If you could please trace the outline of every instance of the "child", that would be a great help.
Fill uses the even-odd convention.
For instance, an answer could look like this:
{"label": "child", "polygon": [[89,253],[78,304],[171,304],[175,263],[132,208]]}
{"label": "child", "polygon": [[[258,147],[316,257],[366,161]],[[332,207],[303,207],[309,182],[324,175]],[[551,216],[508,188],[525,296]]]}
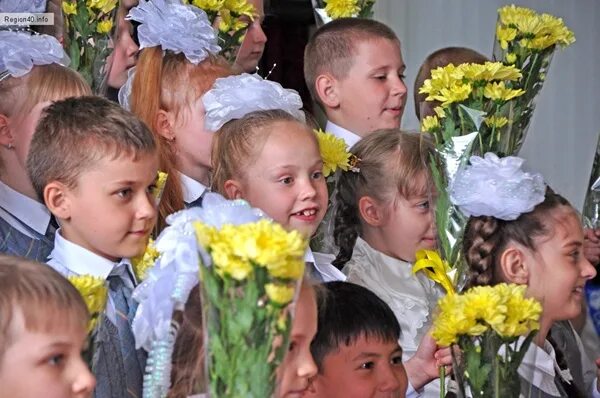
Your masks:
{"label": "child", "polygon": [[[170,4],[159,0],[153,0],[132,9],[128,18],[141,23],[138,30],[142,46],[132,85],[129,101],[131,111],[149,126],[159,143],[160,169],[169,175],[159,206],[158,231],[162,230],[166,216],[185,207],[199,206],[209,183],[211,142],[214,133],[204,128],[204,111],[201,96],[210,89],[216,79],[231,74],[230,68],[225,60],[215,55],[219,50],[214,32],[204,12],[191,5]],[[163,31],[159,25],[169,26],[169,31]],[[177,40],[178,37],[188,37],[188,40]],[[186,15],[186,21],[180,15]]]}
{"label": "child", "polygon": [[[472,157],[470,169],[480,178],[470,179],[471,171],[459,172],[450,196],[465,214],[471,215],[465,229],[463,251],[469,269],[467,287],[505,282],[528,285],[527,294],[541,302],[543,307],[539,330],[518,371],[531,386],[533,396],[565,396],[572,397],[599,396],[597,381],[592,381],[594,372],[581,349],[579,338],[568,323],[561,322],[577,316],[581,312],[584,283],[595,276],[596,271],[582,253],[584,237],[579,216],[568,201],[545,186],[540,175],[523,172],[514,161],[505,163],[491,154],[486,154],[485,158]],[[489,191],[489,186],[496,186],[495,195]],[[519,192],[518,199],[514,199],[514,192]],[[574,356],[578,358],[578,365],[573,362]]]}
{"label": "child", "polygon": [[[91,94],[90,88],[77,73],[60,64],[64,53],[60,44],[54,37],[43,35],[32,36],[27,33],[4,31],[0,33],[0,243],[0,252],[25,257],[39,261],[45,261],[53,246],[55,226],[51,221],[51,214],[37,196],[26,171],[25,165],[26,157],[32,135],[42,111],[50,102],[71,96]],[[27,65],[19,70],[18,65]]]}
{"label": "child", "polygon": [[261,25],[264,19],[264,0],[248,0],[248,2],[254,6],[255,15],[253,21],[251,21],[242,43],[240,47],[233,67],[244,72],[253,73],[257,70],[257,66],[262,56],[267,38],[263,30]]}
{"label": "child", "polygon": [[406,100],[406,87],[403,81],[405,67],[398,38],[390,28],[383,24],[373,20],[354,18],[346,18],[332,21],[318,29],[309,41],[305,49],[304,66],[304,74],[306,83],[312,96],[325,112],[328,120],[326,130],[345,140],[349,148],[361,138],[379,129],[399,128]]}
{"label": "child", "polygon": [[400,332],[400,326],[389,306],[368,289],[351,283],[341,282],[330,282],[323,285],[323,293],[318,295],[318,331],[310,346],[319,370],[311,385],[306,397],[325,398],[341,398],[385,396],[404,396],[408,386],[408,397],[417,396],[413,386],[418,390],[426,383],[438,377],[438,364],[449,364],[451,360],[449,348],[435,352],[435,342],[428,336],[429,353],[419,353],[402,366],[402,350],[398,343]]}
{"label": "child", "polygon": [[310,351],[311,343],[317,331],[317,308],[314,287],[306,280],[304,280],[301,287],[297,303],[295,304],[294,317],[289,339],[289,345],[288,350],[277,372],[278,387],[276,394],[276,398],[288,398],[303,397],[308,390],[310,384],[310,380],[317,374],[317,367]]}
{"label": "child", "polygon": [[471,49],[463,47],[446,47],[435,51],[426,57],[418,71],[417,76],[415,80],[413,97],[416,116],[420,120],[427,116],[431,116],[435,114],[434,109],[439,103],[432,101],[425,101],[427,94],[420,94],[419,90],[423,85],[425,80],[431,78],[431,71],[439,67],[443,67],[449,64],[458,65],[464,63],[475,63],[482,64],[490,60],[487,57]]}
{"label": "child", "polygon": [[338,207],[334,220],[334,238],[340,250],[333,265],[342,268],[349,281],[369,288],[391,307],[401,326],[400,342],[405,360],[413,356],[420,342],[431,324],[433,311],[442,293],[441,289],[422,273],[412,274],[412,264],[419,249],[434,249],[437,241],[430,207],[428,185],[430,180],[429,169],[421,153],[424,144],[426,152],[431,150],[430,144],[418,134],[394,130],[384,130],[372,134],[359,142],[351,150],[360,160],[358,173],[346,172],[341,174],[336,184]]}
{"label": "child", "polygon": [[157,146],[152,134],[142,122],[116,104],[98,97],[61,100],[48,107],[35,132],[27,160],[27,168],[36,191],[62,226],[56,233],[55,246],[49,257],[48,264],[65,276],[87,274],[107,280],[109,285],[109,301],[105,317],[99,333],[109,333],[109,338],[99,342],[100,358],[94,372],[98,379],[96,397],[126,397],[128,389],[140,397],[144,364],[142,352],[135,353],[130,323],[135,307],[131,300],[131,292],[136,282],[128,259],[143,252],[155,223],[156,216],[155,199],[153,195],[158,168]]}
{"label": "child", "polygon": [[87,336],[88,309],[78,291],[65,279],[55,271],[43,265],[15,257],[1,255],[0,260],[0,381],[2,397],[35,398],[39,397],[56,398],[79,398],[90,397],[95,384],[94,377],[89,371],[81,356]]}
{"label": "child", "polygon": [[[285,111],[273,110],[252,112],[239,119],[229,121],[217,132],[214,140],[212,159],[214,160],[213,189],[230,199],[245,199],[254,207],[259,208],[288,230],[298,230],[308,238],[314,234],[323,218],[327,207],[327,187],[322,172],[323,165],[316,137],[307,125]],[[343,275],[330,264],[315,260],[312,252],[308,250],[306,260],[309,264],[308,270],[316,281],[324,281],[344,279]]]}

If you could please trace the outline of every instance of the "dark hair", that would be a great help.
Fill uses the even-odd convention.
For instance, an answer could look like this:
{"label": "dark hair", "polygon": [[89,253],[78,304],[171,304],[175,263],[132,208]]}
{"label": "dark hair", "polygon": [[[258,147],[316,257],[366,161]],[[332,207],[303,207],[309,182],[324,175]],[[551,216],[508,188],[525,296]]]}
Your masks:
{"label": "dark hair", "polygon": [[367,288],[348,282],[333,281],[323,284],[321,291],[317,290],[318,320],[318,330],[311,344],[311,353],[321,373],[324,358],[329,354],[338,350],[341,345],[349,346],[356,342],[359,338],[363,337],[384,342],[395,342],[400,338],[401,329],[397,319],[390,307],[374,293]]}
{"label": "dark hair", "polygon": [[356,240],[361,232],[361,220],[358,205],[360,198],[367,195],[383,202],[391,202],[399,193],[402,197],[409,198],[426,192],[430,174],[426,159],[433,149],[431,142],[425,134],[407,132],[397,129],[378,131],[362,139],[351,148],[350,152],[360,159],[359,172],[345,172],[340,174],[336,183],[336,210],[334,216],[334,240],[340,251],[332,264],[340,268],[350,260]]}
{"label": "dark hair", "polygon": [[512,241],[531,249],[535,249],[535,238],[550,235],[553,231],[548,222],[549,213],[559,206],[571,206],[567,200],[548,187],[544,201],[537,205],[533,211],[521,214],[516,220],[506,221],[489,216],[470,217],[465,228],[463,240],[463,254],[468,267],[467,282],[465,289],[476,286],[493,284],[498,281],[495,269],[500,255],[508,243]]}
{"label": "dark hair", "polygon": [[93,96],[86,96],[58,101],[46,108],[33,136],[27,159],[27,170],[37,194],[42,201],[45,186],[52,181],[59,181],[71,188],[75,188],[77,179],[82,173],[94,167],[97,161],[109,157],[115,158],[123,154],[132,155],[134,158],[143,153],[154,153],[157,147],[156,141],[148,128],[137,117],[105,98]]}
{"label": "dark hair", "polygon": [[318,76],[327,73],[339,80],[346,78],[353,64],[358,44],[368,40],[385,39],[399,43],[399,39],[391,28],[384,24],[375,20],[359,18],[341,18],[332,21],[319,28],[309,40],[305,48],[304,57],[304,75],[306,84],[314,100],[321,106],[321,100],[315,90],[315,83]]}

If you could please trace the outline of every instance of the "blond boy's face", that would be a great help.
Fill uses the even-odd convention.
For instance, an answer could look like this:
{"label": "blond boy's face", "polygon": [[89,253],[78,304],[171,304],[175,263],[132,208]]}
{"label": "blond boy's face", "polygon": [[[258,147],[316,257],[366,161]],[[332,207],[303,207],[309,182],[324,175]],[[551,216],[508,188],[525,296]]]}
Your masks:
{"label": "blond boy's face", "polygon": [[86,331],[84,325],[77,325],[64,323],[60,327],[58,321],[52,332],[34,332],[26,330],[22,314],[15,310],[15,316],[11,323],[9,332],[14,338],[0,361],[0,383],[1,389],[0,396],[5,397],[34,398],[79,398],[90,397],[95,385],[95,379],[82,359],[81,355],[86,337]]}
{"label": "blond boy's face", "polygon": [[399,42],[381,38],[367,40],[363,40],[356,45],[356,53],[353,59],[353,63],[348,73],[343,79],[335,80],[335,87],[339,104],[337,111],[337,120],[332,121],[360,136],[365,136],[372,132],[380,129],[399,128],[406,101],[406,87],[403,81],[405,66],[402,56]]}
{"label": "blond boy's face", "polygon": [[247,200],[252,206],[260,209],[288,230],[297,230],[308,238],[315,233],[326,212],[328,200],[326,183],[322,173],[323,164],[317,142],[312,132],[305,126],[297,122],[281,121],[270,126],[270,133],[257,159],[245,169],[245,177],[242,182],[241,198]]}
{"label": "blond boy's face", "polygon": [[61,233],[68,240],[112,261],[117,261],[122,258],[130,258],[143,252],[156,221],[156,201],[152,194],[157,175],[158,159],[156,153],[139,153],[136,158],[128,154],[123,154],[117,158],[106,157],[95,164],[92,169],[84,172],[78,178],[76,188],[65,190],[66,219],[61,221]]}
{"label": "blond boy's face", "polygon": [[311,387],[305,397],[320,398],[379,398],[404,397],[408,384],[406,372],[402,363],[402,352],[396,341],[384,343],[375,339],[368,339],[362,336],[350,345],[341,345],[338,350],[326,355],[323,360],[322,371],[313,380]]}

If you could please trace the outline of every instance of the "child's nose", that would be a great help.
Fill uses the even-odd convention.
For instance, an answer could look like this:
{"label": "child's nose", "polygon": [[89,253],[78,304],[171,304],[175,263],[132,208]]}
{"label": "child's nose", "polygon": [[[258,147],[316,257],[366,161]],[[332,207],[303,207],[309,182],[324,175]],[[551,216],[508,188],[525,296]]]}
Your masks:
{"label": "child's nose", "polygon": [[267,42],[267,38],[265,34],[259,21],[254,22],[253,30],[253,39],[255,43],[261,43],[263,44]]}
{"label": "child's nose", "polygon": [[595,268],[584,256],[583,259],[582,267],[581,272],[582,277],[586,279],[586,280],[591,279],[592,279],[596,276],[597,272]]}
{"label": "child's nose", "polygon": [[96,384],[96,380],[94,376],[90,371],[85,363],[79,358],[74,370],[75,377],[72,386],[72,392],[74,397],[82,398],[86,397],[90,397],[92,392],[94,389]]}
{"label": "child's nose", "polygon": [[318,370],[313,358],[309,351],[300,359],[300,363],[298,367],[298,376],[301,378],[307,378],[309,379],[313,377],[317,374]]}
{"label": "child's nose", "polygon": [[138,218],[143,219],[147,219],[154,218],[157,213],[157,206],[155,197],[151,194],[144,195],[140,195],[140,199],[138,202]]}
{"label": "child's nose", "polygon": [[300,196],[301,200],[305,200],[314,198],[317,192],[313,181],[309,180],[307,180],[301,183],[301,191]]}

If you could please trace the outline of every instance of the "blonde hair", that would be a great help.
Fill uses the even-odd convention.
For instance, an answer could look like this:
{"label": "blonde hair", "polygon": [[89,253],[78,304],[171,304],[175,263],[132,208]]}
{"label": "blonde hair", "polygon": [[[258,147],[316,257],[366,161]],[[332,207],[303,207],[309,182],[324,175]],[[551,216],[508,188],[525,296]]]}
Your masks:
{"label": "blonde hair", "polygon": [[157,225],[159,231],[166,225],[164,220],[168,215],[184,208],[183,194],[177,166],[177,156],[173,143],[158,133],[156,126],[156,116],[160,110],[173,111],[178,117],[182,111],[211,88],[215,79],[233,74],[231,68],[223,58],[216,56],[211,56],[197,65],[192,64],[186,59],[184,54],[175,54],[169,51],[163,52],[160,47],[150,47],[142,50],[138,61],[130,99],[131,103],[131,111],[147,124],[156,138],[158,145],[160,170],[169,174],[160,204]]}
{"label": "blonde hair", "polygon": [[0,255],[0,362],[6,350],[16,337],[15,331],[11,326],[14,318],[20,315],[23,317],[26,331],[36,331],[51,332],[67,325],[80,325],[85,328],[89,318],[89,314],[85,304],[77,289],[62,276],[49,266],[13,256]]}
{"label": "blonde hair", "polygon": [[337,194],[336,193],[337,208],[334,217],[334,240],[340,251],[333,264],[340,267],[350,260],[355,242],[361,231],[361,221],[358,203],[361,197],[368,195],[383,203],[391,202],[398,194],[405,198],[409,198],[426,193],[430,177],[428,165],[428,157],[434,150],[428,137],[422,134],[407,132],[397,129],[390,129],[378,131],[364,138],[351,148],[351,152],[360,159],[359,172],[344,172],[340,174],[336,184]]}
{"label": "blonde hair", "polygon": [[368,40],[385,39],[399,43],[398,37],[387,25],[374,20],[358,18],[341,18],[328,23],[317,30],[306,45],[304,55],[304,75],[306,84],[314,100],[322,107],[322,103],[316,91],[315,84],[318,76],[327,73],[339,80],[346,78],[353,64],[358,44]]}
{"label": "blonde hair", "polygon": [[214,135],[211,158],[213,163],[212,190],[224,194],[224,185],[227,180],[234,179],[241,179],[245,177],[245,169],[255,161],[270,133],[269,127],[278,122],[293,122],[301,124],[309,130],[308,126],[296,119],[288,113],[282,110],[269,110],[252,112],[240,119],[229,121]]}

